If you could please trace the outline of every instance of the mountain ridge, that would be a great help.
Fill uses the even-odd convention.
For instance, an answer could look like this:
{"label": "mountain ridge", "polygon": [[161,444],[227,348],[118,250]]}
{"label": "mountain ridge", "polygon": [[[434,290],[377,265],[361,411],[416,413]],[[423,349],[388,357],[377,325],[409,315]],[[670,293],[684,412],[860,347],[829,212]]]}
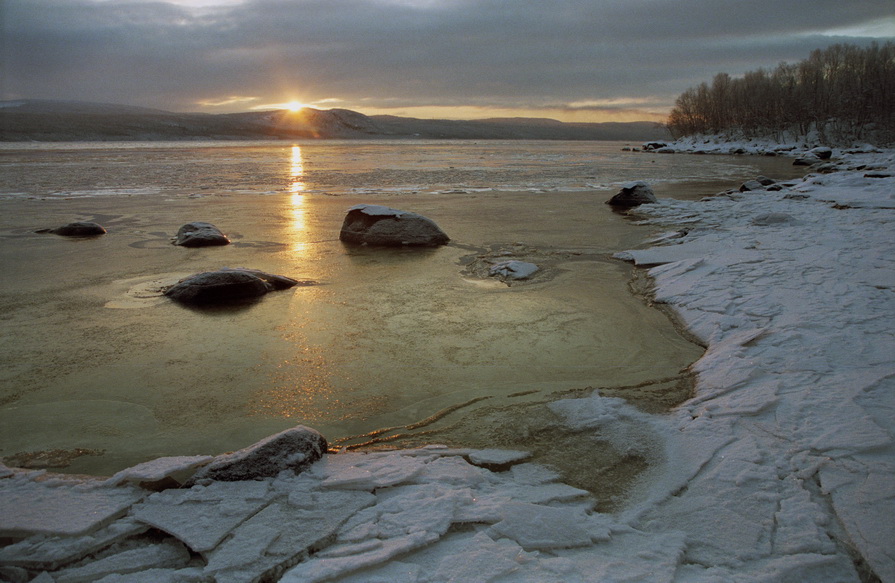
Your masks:
{"label": "mountain ridge", "polygon": [[496,118],[472,120],[426,119],[388,115],[368,115],[348,109],[321,109],[307,108],[298,111],[276,110],[219,114],[201,113],[183,113],[119,104],[92,102],[20,99],[0,102],[0,141],[132,141],[217,139],[232,140],[265,139],[529,139],[556,140],[621,140],[642,141],[669,138],[665,127],[654,122],[571,123],[545,118]]}

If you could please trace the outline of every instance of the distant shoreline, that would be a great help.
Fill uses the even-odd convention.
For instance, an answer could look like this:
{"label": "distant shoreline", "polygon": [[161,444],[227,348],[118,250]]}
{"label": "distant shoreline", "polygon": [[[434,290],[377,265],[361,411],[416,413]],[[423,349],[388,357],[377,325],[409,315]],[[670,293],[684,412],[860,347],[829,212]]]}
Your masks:
{"label": "distant shoreline", "polygon": [[109,141],[279,140],[310,139],[434,139],[614,141],[638,141],[667,140],[671,137],[664,125],[648,121],[592,123],[571,123],[539,118],[504,118],[472,120],[423,119],[381,115],[371,116],[345,109],[319,110],[308,108],[294,112],[286,110],[224,114],[179,113],[110,104],[36,100],[0,101],[0,142]]}

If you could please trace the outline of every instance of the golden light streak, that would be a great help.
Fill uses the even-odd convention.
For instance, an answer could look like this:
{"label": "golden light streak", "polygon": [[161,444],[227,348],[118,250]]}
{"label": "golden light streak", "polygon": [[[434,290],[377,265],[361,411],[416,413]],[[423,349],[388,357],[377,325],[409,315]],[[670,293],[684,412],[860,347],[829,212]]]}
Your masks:
{"label": "golden light streak", "polygon": [[291,154],[289,174],[290,178],[289,192],[291,193],[290,208],[292,216],[291,224],[293,236],[292,248],[295,253],[302,254],[306,245],[303,241],[308,236],[305,232],[306,226],[306,218],[305,199],[304,167],[301,146],[294,145],[291,150]]}
{"label": "golden light streak", "polygon": [[291,154],[290,181],[290,192],[294,193],[298,193],[305,190],[304,177],[304,167],[302,154],[300,146],[296,145],[292,147]]}

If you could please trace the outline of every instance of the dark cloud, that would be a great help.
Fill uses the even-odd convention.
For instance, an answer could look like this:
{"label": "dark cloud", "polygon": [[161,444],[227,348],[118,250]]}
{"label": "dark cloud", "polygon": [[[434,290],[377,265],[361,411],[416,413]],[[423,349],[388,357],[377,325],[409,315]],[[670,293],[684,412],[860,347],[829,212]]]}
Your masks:
{"label": "dark cloud", "polygon": [[565,1],[509,0],[258,0],[212,8],[197,8],[156,1],[2,0],[2,96],[113,101],[175,109],[196,109],[199,100],[223,100],[227,95],[258,96],[258,102],[279,102],[292,96],[310,101],[336,97],[354,107],[443,106],[567,107],[569,103],[610,101],[641,96],[653,98],[653,107],[667,106],[681,91],[722,71],[733,74],[805,58],[812,50],[837,42],[870,42],[819,35],[823,31],[862,24],[891,16],[891,0],[816,0],[810,3],[769,0],[569,0]]}

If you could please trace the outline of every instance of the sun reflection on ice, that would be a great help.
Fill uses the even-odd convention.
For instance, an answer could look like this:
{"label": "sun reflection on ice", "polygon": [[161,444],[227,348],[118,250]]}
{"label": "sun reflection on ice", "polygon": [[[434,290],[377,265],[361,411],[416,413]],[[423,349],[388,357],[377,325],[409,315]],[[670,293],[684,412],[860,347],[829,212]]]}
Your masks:
{"label": "sun reflection on ice", "polygon": [[296,252],[302,252],[306,246],[305,239],[306,220],[304,170],[303,158],[300,146],[294,145],[291,150],[291,154],[289,174],[290,178],[289,189],[291,196],[291,204],[293,240],[292,249]]}
{"label": "sun reflection on ice", "polygon": [[294,145],[291,150],[290,183],[290,192],[295,193],[299,193],[305,191],[304,176],[304,166],[302,152],[300,146]]}

